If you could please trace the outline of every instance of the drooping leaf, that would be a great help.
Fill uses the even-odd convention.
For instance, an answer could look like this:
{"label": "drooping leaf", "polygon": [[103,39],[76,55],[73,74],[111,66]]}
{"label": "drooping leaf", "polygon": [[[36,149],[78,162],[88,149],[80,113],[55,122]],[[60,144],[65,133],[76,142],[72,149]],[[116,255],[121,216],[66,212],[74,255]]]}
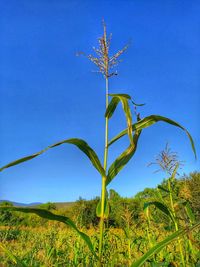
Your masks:
{"label": "drooping leaf", "polygon": [[[150,126],[160,121],[168,123],[181,129],[186,132],[187,135],[190,141],[195,157],[196,159],[196,152],[194,142],[189,132],[182,126],[176,122],[168,118],[158,115],[152,115],[142,119],[136,123],[132,125],[132,131],[141,130]],[[125,129],[112,139],[109,143],[109,145],[113,144],[116,141],[128,133],[128,131],[129,130]]]}
{"label": "drooping leaf", "polygon": [[127,94],[109,94],[109,96],[116,97],[123,97],[129,100],[131,100],[131,96]]}
{"label": "drooping leaf", "polygon": [[123,168],[129,161],[132,157],[134,154],[136,150],[139,137],[140,137],[141,131],[137,132],[136,132],[133,137],[133,145],[129,145],[129,147],[113,162],[109,168],[107,176],[106,185],[107,186],[113,179]]}
{"label": "drooping leaf", "polygon": [[144,266],[142,265],[146,262],[154,255],[173,241],[179,237],[180,237],[200,227],[200,222],[189,228],[186,228],[182,230],[177,231],[166,238],[162,241],[157,244],[148,251],[139,259],[136,262],[132,263],[131,267],[137,267]]}
{"label": "drooping leaf", "polygon": [[21,163],[32,159],[38,156],[47,151],[47,150],[66,143],[75,145],[76,146],[88,157],[94,166],[102,176],[105,176],[105,172],[103,167],[102,166],[98,157],[94,150],[83,140],[81,139],[73,138],[71,139],[67,139],[54,144],[49,146],[46,148],[45,149],[33,154],[34,155],[27,156],[20,159],[14,161],[0,168],[0,171],[2,171],[7,168],[14,166]]}
{"label": "drooping leaf", "polygon": [[12,262],[14,264],[18,267],[29,267],[25,264],[16,256],[9,250],[4,246],[0,243],[0,247],[9,258]]}
{"label": "drooping leaf", "polygon": [[0,207],[0,212],[1,210],[12,211],[17,211],[25,213],[33,213],[43,218],[50,220],[52,220],[64,223],[65,224],[72,228],[74,230],[75,230],[78,235],[83,239],[94,256],[98,259],[98,257],[95,252],[91,241],[89,236],[84,233],[78,229],[74,222],[69,218],[65,216],[54,214],[51,212],[43,209],[35,208],[30,208],[12,207]]}
{"label": "drooping leaf", "polygon": [[138,106],[142,106],[146,104],[138,104],[136,103],[132,100],[130,95],[126,94],[110,94],[108,95],[112,96],[112,100],[111,100],[107,109],[106,110],[105,117],[111,118],[120,100],[119,96],[120,97],[126,98],[126,99],[131,101],[133,105]]}
{"label": "drooping leaf", "polygon": [[174,223],[174,218],[172,213],[170,209],[163,203],[156,201],[152,201],[150,202],[146,202],[144,205],[144,210],[148,207],[152,205],[153,205],[161,211],[167,215]]}
{"label": "drooping leaf", "polygon": [[132,117],[129,104],[128,102],[131,98],[129,95],[125,94],[108,94],[113,97],[109,104],[106,110],[105,117],[109,118],[107,119],[111,118],[119,102],[120,101],[121,101],[124,112],[126,117],[127,125],[127,131],[130,141],[131,145],[133,143],[132,132]]}
{"label": "drooping leaf", "polygon": [[145,104],[146,103],[140,104],[135,103],[132,99],[131,101],[134,106],[144,106]]}
{"label": "drooping leaf", "polygon": [[113,97],[110,102],[107,108],[105,114],[105,118],[106,116],[109,120],[111,118],[120,100],[118,99],[120,98]]}
{"label": "drooping leaf", "polygon": [[127,100],[129,100],[132,98],[129,95],[125,94],[110,94],[108,95],[113,97],[112,98],[107,108],[105,114],[105,118],[106,116],[109,120],[111,118],[119,102],[121,101],[120,98],[122,99],[123,98]]}

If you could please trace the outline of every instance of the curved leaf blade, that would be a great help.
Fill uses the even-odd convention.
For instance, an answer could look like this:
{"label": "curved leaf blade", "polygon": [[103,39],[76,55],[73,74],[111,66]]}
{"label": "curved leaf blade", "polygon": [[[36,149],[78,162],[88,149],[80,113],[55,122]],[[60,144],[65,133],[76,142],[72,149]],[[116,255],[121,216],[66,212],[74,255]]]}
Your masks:
{"label": "curved leaf blade", "polygon": [[[196,157],[196,151],[195,147],[194,142],[189,132],[182,126],[176,122],[168,118],[158,115],[151,115],[142,119],[136,123],[132,125],[132,131],[141,130],[150,126],[158,122],[165,122],[172,125],[177,127],[185,131],[190,141],[191,146],[195,156],[196,159],[197,155]],[[113,144],[116,141],[128,133],[128,131],[129,130],[125,129],[112,139],[109,143],[109,145]]]}
{"label": "curved leaf blade", "polygon": [[119,102],[119,100],[122,104],[123,109],[126,117],[127,125],[127,130],[131,145],[132,143],[133,145],[132,128],[132,117],[130,107],[128,102],[131,98],[129,95],[125,94],[108,94],[113,97],[108,106],[106,110],[105,117],[107,117],[109,120],[113,114]]}
{"label": "curved leaf blade", "polygon": [[179,237],[180,237],[194,230],[199,227],[200,227],[200,222],[189,228],[186,228],[182,230],[177,231],[166,238],[162,241],[157,244],[144,254],[140,259],[133,263],[132,263],[131,267],[139,267],[141,266],[149,259],[154,255],[160,251],[161,249],[165,247],[173,241]]}
{"label": "curved leaf blade", "polygon": [[129,145],[129,147],[113,162],[109,168],[106,181],[106,187],[114,178],[123,168],[129,161],[131,159],[135,152],[137,148],[137,144],[141,133],[141,131],[137,132],[136,132],[133,137],[133,145]]}
{"label": "curved leaf blade", "polygon": [[89,236],[79,230],[73,221],[69,218],[65,216],[53,214],[52,212],[43,209],[35,208],[30,208],[12,207],[0,207],[0,210],[15,211],[17,211],[25,213],[33,213],[43,218],[56,221],[61,222],[69,226],[74,230],[75,230],[78,235],[83,239],[94,256],[98,259],[98,257],[95,252],[91,241]]}
{"label": "curved leaf blade", "polygon": [[105,118],[106,116],[109,120],[111,118],[119,102],[119,98],[113,97],[110,102],[107,108],[105,114]]}
{"label": "curved leaf blade", "polygon": [[43,153],[43,151],[41,151],[32,155],[21,158],[17,160],[11,162],[0,168],[0,172],[7,168],[17,165],[26,161],[28,161],[34,158]]}
{"label": "curved leaf blade", "polygon": [[17,165],[21,163],[32,159],[42,154],[48,150],[57,146],[59,146],[66,143],[75,145],[76,146],[89,158],[93,165],[98,171],[100,174],[105,176],[105,171],[101,164],[101,163],[96,153],[95,152],[84,140],[76,138],[70,138],[72,139],[68,139],[61,141],[49,146],[46,148],[45,149],[33,154],[34,155],[27,156],[20,159],[14,161],[0,168],[0,171],[2,171],[7,168]]}
{"label": "curved leaf blade", "polygon": [[131,100],[131,96],[127,94],[109,94],[109,96],[116,97],[123,97],[129,100]]}
{"label": "curved leaf blade", "polygon": [[145,104],[146,103],[139,104],[135,103],[132,99],[131,101],[134,106],[144,106]]}
{"label": "curved leaf blade", "polygon": [[174,218],[171,211],[170,210],[166,205],[160,202],[156,201],[151,201],[153,202],[148,202],[144,203],[144,210],[148,207],[152,205],[153,205],[161,211],[166,215],[174,222]]}

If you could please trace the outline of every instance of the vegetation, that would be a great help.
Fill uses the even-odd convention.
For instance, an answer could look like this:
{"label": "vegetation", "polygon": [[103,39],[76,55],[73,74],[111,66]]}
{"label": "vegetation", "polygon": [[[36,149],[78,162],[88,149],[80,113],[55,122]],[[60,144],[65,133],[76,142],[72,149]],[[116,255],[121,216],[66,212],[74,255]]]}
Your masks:
{"label": "vegetation", "polygon": [[[175,226],[167,212],[154,205],[149,206],[148,218],[145,208],[148,203],[159,201],[161,196],[166,202],[169,202],[167,189],[168,179],[165,179],[158,187],[153,189],[147,188],[130,198],[121,197],[114,189],[109,191],[108,200],[110,207],[110,215],[105,223],[106,227],[104,235],[105,244],[104,249],[104,254],[106,259],[105,266],[128,266],[133,261],[139,258],[157,243],[169,236],[175,231]],[[60,223],[41,218],[35,215],[28,214],[23,214],[19,212],[1,211],[0,224],[0,239],[2,247],[10,250],[25,266],[95,266],[96,261],[88,252],[88,248],[74,232],[64,226]],[[193,203],[200,203],[200,187],[195,185],[200,182],[200,172],[195,172],[174,180],[173,199],[177,200],[174,204],[176,210],[176,215],[178,219],[178,228],[184,228],[188,225],[193,225],[200,220],[199,207],[193,207]],[[99,198],[91,200],[85,200],[81,198],[69,206],[56,208],[55,214],[66,216],[76,220],[77,226],[89,235],[95,247],[98,248],[98,228],[99,220],[96,216],[96,208]],[[179,243],[177,241],[172,243],[149,259],[145,266],[181,266],[181,258],[179,252]],[[197,266],[200,262],[200,234],[197,230],[181,239],[182,249],[186,266]],[[6,266],[14,266],[14,261],[5,250],[0,253],[0,262]],[[190,213],[186,210],[185,201],[190,204]],[[192,187],[195,187],[195,196],[191,192]],[[180,203],[179,209],[176,203]]]}
{"label": "vegetation", "polygon": [[[57,230],[51,231],[50,241],[42,236],[36,238],[40,241],[33,250],[27,252],[30,256],[23,258],[23,247],[15,254],[15,241],[11,250],[8,247],[7,235],[3,235],[1,247],[10,260],[20,266],[41,266],[41,262],[47,266],[136,266],[140,266],[148,262],[153,266],[160,264],[164,266],[172,266],[176,262],[182,266],[191,265],[198,263],[198,254],[191,240],[196,240],[196,230],[200,225],[196,220],[188,199],[184,198],[180,202],[180,197],[177,193],[178,187],[184,188],[176,179],[176,174],[180,164],[173,155],[166,151],[158,162],[162,168],[170,176],[165,183],[156,190],[147,190],[142,193],[148,195],[142,198],[139,194],[134,199],[122,198],[113,190],[108,192],[107,187],[117,175],[128,163],[135,153],[141,133],[144,129],[160,121],[173,125],[183,130],[189,138],[194,154],[196,155],[193,139],[185,128],[171,119],[158,115],[150,115],[142,119],[136,108],[144,104],[137,105],[128,94],[109,94],[109,79],[117,74],[112,70],[119,62],[119,58],[129,46],[126,46],[111,57],[109,53],[111,38],[107,36],[105,24],[103,22],[104,34],[99,40],[99,49],[94,48],[96,56],[89,55],[86,57],[97,66],[105,79],[105,135],[104,158],[102,164],[97,154],[84,140],[76,138],[67,139],[52,145],[32,155],[21,158],[1,167],[0,171],[32,159],[53,148],[65,144],[73,144],[85,154],[102,177],[101,190],[101,196],[91,201],[85,201],[81,198],[71,209],[72,213],[68,210],[66,214],[59,213],[53,203],[44,204],[39,207],[29,208],[14,207],[6,205],[0,207],[0,211],[4,214],[4,225],[10,221],[15,212],[28,214],[31,218],[31,227],[34,223],[35,214],[42,218],[42,226],[46,219],[54,222],[49,224]],[[127,124],[127,128],[116,135],[113,139],[109,140],[109,121],[112,117],[119,103],[121,102]],[[114,161],[111,166],[107,166],[109,152],[112,144],[124,136],[128,136],[129,146]],[[71,228],[66,233],[66,238],[65,242],[56,237],[60,232],[56,232],[59,227],[57,222],[61,222]],[[35,260],[35,255],[38,255],[42,242],[45,247],[49,244],[46,254]],[[179,253],[172,256],[170,250],[167,246],[175,240],[179,241],[177,246],[175,241],[171,246]],[[20,229],[17,235],[19,239],[23,236],[24,230]],[[135,112],[133,117],[130,104],[134,106]],[[71,251],[66,249],[69,242],[72,247]],[[181,238],[185,238],[187,247],[182,243]],[[23,219],[19,219],[20,228],[23,223]],[[166,228],[168,236],[162,231]],[[34,241],[34,235],[32,235],[30,242]],[[62,249],[57,246],[57,239]],[[193,256],[188,256],[188,250]],[[25,234],[25,241],[29,236]],[[194,236],[190,239],[192,232]],[[70,230],[74,230],[73,235]],[[93,233],[88,232],[92,229]],[[119,231],[118,235],[115,230]]]}

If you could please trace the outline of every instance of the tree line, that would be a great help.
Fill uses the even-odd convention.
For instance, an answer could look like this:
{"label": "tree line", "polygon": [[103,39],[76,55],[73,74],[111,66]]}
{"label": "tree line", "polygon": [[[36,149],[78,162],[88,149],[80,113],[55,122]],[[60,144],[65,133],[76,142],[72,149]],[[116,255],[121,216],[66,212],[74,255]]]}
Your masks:
{"label": "tree line", "polygon": [[[127,226],[127,223],[131,225],[139,225],[146,221],[145,208],[145,203],[155,202],[159,198],[159,194],[167,203],[171,200],[168,199],[168,190],[167,183],[168,179],[164,179],[156,188],[146,188],[134,196],[129,198],[120,196],[116,191],[112,189],[108,191],[109,214],[109,218],[106,222],[106,226],[109,227],[123,228]],[[178,179],[175,179],[173,183],[173,198],[177,204],[177,209],[176,211],[181,221],[186,219],[184,208],[186,204],[189,205],[191,211],[196,220],[200,218],[200,172],[193,172],[188,175],[185,175]],[[88,228],[93,227],[97,227],[99,223],[99,219],[96,215],[96,208],[99,201],[99,197],[89,200],[84,199],[80,197],[78,200],[68,207],[58,208],[55,203],[50,202],[40,205],[39,207],[51,211],[55,213],[64,215],[76,219],[77,226]],[[46,220],[36,216],[27,214],[25,215],[17,212],[1,211],[0,214],[0,225],[9,226],[19,225],[30,226],[38,226],[38,223],[46,224]],[[155,223],[163,223],[166,228],[170,226],[169,218],[165,213],[153,206],[151,208],[151,215]],[[1,203],[2,206],[12,205],[11,203],[6,201]]]}

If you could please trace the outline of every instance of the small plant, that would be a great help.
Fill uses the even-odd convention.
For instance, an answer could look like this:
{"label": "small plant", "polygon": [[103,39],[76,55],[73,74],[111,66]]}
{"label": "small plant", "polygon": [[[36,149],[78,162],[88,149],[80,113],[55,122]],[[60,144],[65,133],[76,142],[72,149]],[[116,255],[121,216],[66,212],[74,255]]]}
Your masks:
{"label": "small plant", "polygon": [[[99,228],[99,235],[98,254],[95,250],[89,236],[88,236],[77,228],[76,224],[69,218],[64,216],[54,214],[47,210],[36,208],[1,207],[0,210],[19,211],[27,213],[34,213],[44,218],[51,220],[55,220],[63,223],[74,229],[79,236],[85,241],[93,256],[97,261],[99,266],[103,266],[105,261],[103,251],[104,245],[105,225],[105,221],[109,216],[109,207],[107,187],[117,175],[127,164],[136,152],[138,141],[143,130],[144,129],[158,122],[165,122],[181,129],[186,133],[189,138],[194,154],[196,155],[193,139],[186,129],[176,122],[168,118],[158,115],[151,115],[144,118],[140,117],[139,113],[135,112],[136,117],[134,121],[131,111],[131,104],[135,107],[144,105],[142,104],[138,105],[133,100],[130,95],[118,93],[114,94],[109,94],[109,79],[118,73],[112,69],[120,62],[119,57],[128,49],[128,44],[112,56],[110,54],[111,36],[107,37],[106,26],[103,21],[103,36],[99,40],[99,49],[93,48],[97,55],[95,56],[89,55],[86,57],[98,67],[99,71],[103,76],[105,80],[105,141],[103,165],[97,154],[83,139],[73,138],[64,140],[49,146],[43,150],[31,155],[14,161],[0,168],[0,171],[32,159],[40,155],[50,149],[65,144],[72,144],[76,146],[86,155],[102,177],[100,201],[97,206],[96,213],[100,219]],[[119,103],[121,102],[126,121],[127,127],[113,138],[109,139],[109,121],[112,117]],[[149,252],[136,262],[129,265],[134,266],[140,266],[153,255],[176,238],[192,230],[198,226],[192,226],[191,229],[185,229],[176,232],[171,236],[156,245],[149,250]],[[110,150],[112,144],[124,136],[128,136],[129,140],[129,145],[114,161],[109,168],[107,165],[109,148]],[[131,253],[129,250],[129,264],[131,260]],[[130,243],[128,246],[130,251]]]}

